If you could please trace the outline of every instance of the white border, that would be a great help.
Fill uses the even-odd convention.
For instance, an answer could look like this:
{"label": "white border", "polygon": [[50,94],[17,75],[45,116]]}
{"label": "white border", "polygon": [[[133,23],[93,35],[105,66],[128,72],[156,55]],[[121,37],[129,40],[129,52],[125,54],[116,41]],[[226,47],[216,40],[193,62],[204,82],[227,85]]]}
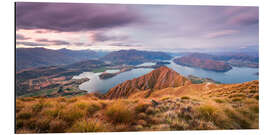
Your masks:
{"label": "white border", "polygon": [[[113,133],[90,133],[100,135],[100,134],[125,135],[151,134],[162,135],[168,134],[203,135],[247,135],[268,134],[270,127],[270,122],[269,117],[270,113],[269,108],[270,100],[270,89],[269,85],[270,79],[270,72],[269,74],[270,66],[269,56],[270,52],[270,46],[269,42],[270,36],[269,30],[270,30],[269,0],[57,0],[35,0],[34,2],[65,2],[88,3],[110,3],[133,4],[163,4],[190,5],[202,5],[225,6],[259,6],[260,13],[259,24],[260,30],[259,28],[260,33],[259,37],[260,45],[259,54],[260,52],[260,72],[259,76],[260,84],[259,88],[260,90],[260,130],[234,130],[212,131],[181,131],[159,132],[135,132]],[[2,0],[0,6],[1,12],[1,36],[0,40],[1,50],[1,80],[1,95],[0,99],[1,107],[0,132],[4,134],[14,134],[14,4],[15,0]],[[19,0],[15,2],[33,2],[29,0]]]}

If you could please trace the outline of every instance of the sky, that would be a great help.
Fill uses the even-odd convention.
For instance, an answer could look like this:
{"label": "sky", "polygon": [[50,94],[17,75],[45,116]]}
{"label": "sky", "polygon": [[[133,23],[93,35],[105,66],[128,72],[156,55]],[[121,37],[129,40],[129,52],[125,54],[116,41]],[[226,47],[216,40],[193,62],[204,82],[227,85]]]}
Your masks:
{"label": "sky", "polygon": [[42,47],[50,49],[59,49],[64,48],[76,50],[90,49],[95,50],[110,50],[133,49],[146,50],[169,51],[201,51],[205,50],[220,51],[228,49],[240,49],[257,46],[259,45],[258,29],[259,25],[259,14],[258,7],[220,6],[203,6],[159,5],[103,4],[77,3],[44,3],[16,2],[16,48],[38,47]]}

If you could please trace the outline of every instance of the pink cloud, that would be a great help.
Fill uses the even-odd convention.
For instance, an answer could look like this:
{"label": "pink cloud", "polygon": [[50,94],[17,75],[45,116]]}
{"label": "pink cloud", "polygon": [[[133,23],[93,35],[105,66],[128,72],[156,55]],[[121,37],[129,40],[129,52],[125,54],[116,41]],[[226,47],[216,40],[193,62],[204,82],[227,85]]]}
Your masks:
{"label": "pink cloud", "polygon": [[257,14],[245,13],[244,13],[240,14],[241,15],[231,17],[227,22],[227,24],[232,25],[245,25],[254,24],[258,23],[258,18]]}
{"label": "pink cloud", "polygon": [[211,32],[206,34],[204,37],[209,38],[216,38],[224,36],[232,35],[239,32],[240,31],[234,30],[220,30],[222,31]]}

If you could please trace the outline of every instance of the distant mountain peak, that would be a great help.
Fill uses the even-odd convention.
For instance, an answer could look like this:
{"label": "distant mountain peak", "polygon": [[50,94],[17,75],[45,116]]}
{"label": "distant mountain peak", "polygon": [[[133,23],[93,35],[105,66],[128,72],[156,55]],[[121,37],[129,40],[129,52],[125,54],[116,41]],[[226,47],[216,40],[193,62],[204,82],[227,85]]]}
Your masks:
{"label": "distant mountain peak", "polygon": [[191,84],[191,81],[186,78],[175,71],[165,66],[163,66],[154,70],[149,73],[137,78],[135,78],[132,80],[128,80],[110,89],[105,95],[105,97],[110,99],[117,98],[123,98],[127,97],[133,93],[143,90],[156,90],[163,89],[169,87],[177,87],[186,85]]}

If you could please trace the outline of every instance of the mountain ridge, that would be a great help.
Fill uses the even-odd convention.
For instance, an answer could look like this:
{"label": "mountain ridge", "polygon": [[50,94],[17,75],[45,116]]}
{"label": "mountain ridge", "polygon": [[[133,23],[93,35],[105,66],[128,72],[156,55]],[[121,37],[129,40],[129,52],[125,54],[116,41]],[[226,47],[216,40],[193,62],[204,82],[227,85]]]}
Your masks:
{"label": "mountain ridge", "polygon": [[186,78],[175,71],[165,66],[162,66],[154,70],[149,73],[134,79],[125,81],[125,82],[119,84],[112,88],[105,94],[105,98],[110,98],[108,99],[127,97],[132,94],[142,90],[148,90],[148,89],[152,90],[156,90],[165,88],[170,87],[177,87],[186,85],[191,84],[191,81]]}

